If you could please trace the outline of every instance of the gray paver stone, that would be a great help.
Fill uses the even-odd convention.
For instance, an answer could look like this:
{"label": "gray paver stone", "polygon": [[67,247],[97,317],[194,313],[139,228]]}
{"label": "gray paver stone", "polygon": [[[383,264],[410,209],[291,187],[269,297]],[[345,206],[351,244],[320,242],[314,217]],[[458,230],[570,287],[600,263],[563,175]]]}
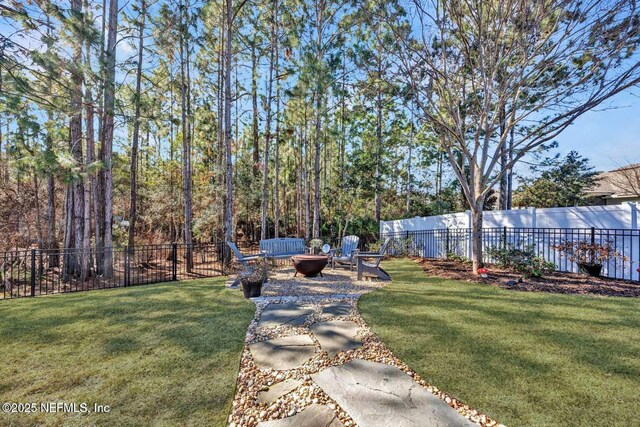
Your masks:
{"label": "gray paver stone", "polygon": [[265,307],[262,312],[258,324],[259,327],[264,326],[278,326],[282,325],[301,326],[303,325],[308,316],[314,312],[312,307],[303,305],[299,303],[295,303],[274,304],[270,304]]}
{"label": "gray paver stone", "polygon": [[348,321],[335,320],[315,324],[310,328],[316,338],[319,342],[322,349],[328,353],[329,357],[333,357],[341,351],[348,350],[360,347],[362,343],[361,339],[357,337],[358,329],[358,325],[354,322]]}
{"label": "gray paver stone", "polygon": [[257,427],[342,427],[343,425],[338,419],[334,411],[327,406],[318,404],[312,404],[299,413],[293,416],[277,420],[260,422]]}
{"label": "gray paver stone", "polygon": [[261,369],[268,369],[281,370],[294,369],[300,367],[314,355],[315,351],[314,343],[311,337],[307,335],[296,335],[294,336],[282,337],[251,344],[249,348],[257,367]]}
{"label": "gray paver stone", "polygon": [[393,366],[356,359],[344,365],[332,367],[312,375],[312,379],[349,414],[359,427],[388,427],[474,426],[471,422],[448,405],[415,382],[405,373]]}

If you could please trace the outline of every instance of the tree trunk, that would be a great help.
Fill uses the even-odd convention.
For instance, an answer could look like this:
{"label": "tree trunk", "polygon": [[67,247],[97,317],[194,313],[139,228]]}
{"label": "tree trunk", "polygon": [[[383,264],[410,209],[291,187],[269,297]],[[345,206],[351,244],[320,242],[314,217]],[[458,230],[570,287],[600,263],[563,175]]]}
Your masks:
{"label": "tree trunk", "polygon": [[[225,146],[226,168],[226,197],[225,204],[224,235],[226,241],[232,241],[233,197],[233,178],[232,157],[231,153],[232,145],[231,112],[232,95],[231,92],[231,81],[232,43],[231,43],[233,32],[233,11],[232,0],[226,0],[226,20],[227,24],[226,28],[227,32],[226,36],[225,63],[225,106],[224,110],[225,120]],[[231,262],[231,255],[229,251],[224,251],[225,255],[224,260],[225,265],[229,266]]]}
{"label": "tree trunk", "polygon": [[471,208],[472,218],[472,253],[473,271],[476,275],[479,268],[483,266],[482,230],[483,224],[483,202],[478,201],[475,206]]}
{"label": "tree trunk", "polygon": [[[507,186],[506,199],[506,209],[511,210],[512,208],[513,186],[513,171],[512,167],[509,167],[507,173],[507,181],[506,188]],[[515,129],[513,126],[510,131],[509,145],[508,149],[507,160],[513,165],[513,153],[514,135]]]}
{"label": "tree trunk", "polygon": [[312,237],[317,240],[320,236],[320,203],[321,199],[320,188],[320,168],[321,146],[321,124],[322,93],[316,93],[316,113],[314,143],[315,141],[314,168],[314,193],[313,216],[313,226]]}
{"label": "tree trunk", "polygon": [[275,157],[274,161],[275,172],[274,181],[275,179],[274,192],[274,237],[279,239],[280,219],[280,197],[279,193],[280,171],[280,104],[280,85],[278,77],[279,73],[279,48],[278,39],[279,27],[278,0],[275,0],[274,4],[275,12],[275,34],[274,41],[275,45],[273,48],[275,51],[275,63],[276,87],[276,112],[275,119],[276,123],[275,140]]}
{"label": "tree trunk", "polygon": [[[85,160],[84,169],[83,221],[83,268],[85,276],[89,276],[91,272],[92,261],[91,250],[91,197],[92,185],[94,180],[90,173],[90,167],[94,160],[94,151],[95,147],[94,134],[94,113],[93,96],[91,90],[91,81],[89,77],[85,83],[86,132]],[[91,45],[90,41],[86,41],[86,68],[91,71]],[[85,0],[84,5],[88,17],[88,1]]]}
{"label": "tree trunk", "polygon": [[413,145],[414,129],[413,116],[412,116],[410,132],[410,136],[408,146],[407,172],[406,193],[406,207],[405,211],[407,216],[409,216],[411,212],[411,200],[412,170],[411,171],[412,163],[412,151]]}
{"label": "tree trunk", "polygon": [[[82,124],[83,78],[81,66],[83,41],[74,44],[73,53],[74,63],[71,70],[72,89],[71,99],[70,142],[71,152],[75,165],[80,169],[84,162],[82,154],[83,137],[82,136]],[[84,189],[82,177],[75,177],[71,184],[73,193],[73,203],[72,205],[74,246],[75,256],[77,260],[74,264],[73,275],[83,281],[88,277],[88,266],[83,255],[84,245]],[[78,16],[82,14],[82,5],[81,0],[71,0],[71,8]]]}
{"label": "tree trunk", "polygon": [[[380,173],[380,168],[382,144],[382,95],[380,85],[378,82],[376,101],[377,120],[376,121],[376,137],[375,160],[375,175],[374,179],[375,189],[375,219],[377,223],[380,223],[381,215]],[[380,63],[379,65],[378,71],[380,75]]]}
{"label": "tree trunk", "polygon": [[272,103],[273,78],[275,59],[275,23],[272,23],[271,34],[271,40],[269,66],[269,71],[267,85],[267,93],[265,111],[266,116],[265,131],[265,143],[263,155],[263,177],[262,198],[261,239],[266,239],[268,235],[267,215],[268,209],[268,175],[269,153],[271,138],[271,133],[272,111],[271,107]]}
{"label": "tree trunk", "polygon": [[[0,176],[3,176],[3,170],[4,166],[2,149],[3,141],[2,124],[2,120],[0,120]],[[3,91],[3,77],[2,70],[0,67],[0,93],[4,92]],[[1,118],[5,115],[4,111],[0,111],[0,118]]]}
{"label": "tree trunk", "polygon": [[188,92],[186,67],[190,65],[185,63],[186,59],[186,52],[189,48],[188,39],[184,34],[188,34],[188,17],[185,12],[189,7],[187,2],[186,7],[181,4],[181,11],[180,46],[181,84],[181,108],[183,155],[182,157],[183,167],[184,203],[184,241],[186,248],[186,263],[187,271],[190,272],[193,268],[192,236],[191,223],[192,217],[191,164],[190,117],[188,116],[187,105]]}
{"label": "tree trunk", "polygon": [[[57,238],[56,221],[56,209],[55,180],[53,172],[49,170],[47,173],[47,211],[46,215],[47,223],[47,241],[46,248],[48,252],[49,268],[59,267],[59,244]],[[53,139],[50,132],[47,132],[45,141],[47,154],[53,155]],[[49,110],[47,114],[49,123],[53,121],[53,113]]]}
{"label": "tree trunk", "polygon": [[253,116],[252,120],[253,158],[253,171],[254,177],[257,177],[259,173],[259,118],[258,102],[257,79],[258,59],[256,49],[256,41],[254,38],[251,48],[252,74],[251,91]]}
{"label": "tree trunk", "polygon": [[[508,195],[509,191],[508,186],[508,149],[506,141],[505,142],[500,150],[500,171],[501,175],[499,197],[499,210],[508,210]],[[503,105],[500,112],[500,138],[503,138],[506,130],[506,111]]]}
{"label": "tree trunk", "polygon": [[128,248],[131,256],[134,250],[135,240],[136,219],[137,213],[136,209],[137,195],[137,163],[140,125],[141,91],[142,66],[144,45],[144,32],[146,13],[146,0],[141,0],[140,19],[139,25],[138,50],[138,60],[136,74],[136,86],[134,98],[135,105],[132,143],[131,150],[130,181],[130,208],[129,221]]}
{"label": "tree trunk", "polygon": [[72,253],[68,248],[72,248],[74,244],[73,227],[73,193],[72,186],[68,185],[65,194],[65,202],[64,206],[65,218],[63,244],[63,262],[61,276],[61,282],[68,282],[75,268],[75,258]]}
{"label": "tree trunk", "polygon": [[84,177],[83,214],[83,266],[86,276],[90,276],[91,270],[92,259],[91,252],[91,193],[93,180],[91,176],[89,168],[93,161],[94,139],[94,119],[92,99],[91,94],[87,86],[86,97],[86,137],[85,158]]}
{"label": "tree trunk", "polygon": [[40,202],[39,181],[37,175],[34,170],[33,174],[34,194],[34,199],[36,215],[36,227],[37,243],[38,249],[43,250],[43,237],[41,215]]}
{"label": "tree trunk", "polygon": [[304,136],[303,140],[304,144],[303,169],[304,197],[305,240],[309,240],[310,236],[310,198],[309,177],[309,173],[308,150],[309,152],[308,133],[307,110],[305,103],[304,126]]}
{"label": "tree trunk", "polygon": [[112,198],[113,179],[112,170],[112,161],[115,103],[115,76],[117,25],[118,15],[118,0],[110,0],[109,11],[109,19],[107,41],[107,46],[105,54],[105,84],[104,107],[104,119],[101,151],[103,155],[104,171],[104,181],[103,185],[104,199],[104,218],[103,241],[104,245],[103,264],[103,276],[107,278],[111,277],[113,273],[113,247],[112,224],[113,211]]}
{"label": "tree trunk", "polygon": [[59,265],[58,243],[56,229],[56,217],[55,194],[55,180],[52,173],[48,173],[47,180],[47,223],[48,227],[47,232],[47,245],[46,247],[49,252],[49,268],[58,267]]}

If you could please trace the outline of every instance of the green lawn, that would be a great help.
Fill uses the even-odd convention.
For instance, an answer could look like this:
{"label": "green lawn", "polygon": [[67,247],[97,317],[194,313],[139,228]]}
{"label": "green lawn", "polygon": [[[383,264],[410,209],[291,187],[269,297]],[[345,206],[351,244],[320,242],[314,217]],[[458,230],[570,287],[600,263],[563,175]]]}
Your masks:
{"label": "green lawn", "polygon": [[115,426],[166,425],[224,425],[230,409],[245,333],[254,312],[254,305],[243,299],[241,293],[224,289],[224,279],[220,278],[110,290],[104,290],[0,302],[0,402],[55,402],[101,404],[112,406],[109,414],[39,414],[21,415],[0,413],[0,425],[111,425]]}
{"label": "green lawn", "polygon": [[640,299],[604,297],[573,296],[509,291],[484,285],[428,278],[416,264],[407,260],[393,260],[383,263],[394,279],[390,286],[362,297],[358,306],[366,321],[394,353],[431,383],[501,422],[511,426],[570,425],[611,425],[624,426],[639,425],[640,401]]}

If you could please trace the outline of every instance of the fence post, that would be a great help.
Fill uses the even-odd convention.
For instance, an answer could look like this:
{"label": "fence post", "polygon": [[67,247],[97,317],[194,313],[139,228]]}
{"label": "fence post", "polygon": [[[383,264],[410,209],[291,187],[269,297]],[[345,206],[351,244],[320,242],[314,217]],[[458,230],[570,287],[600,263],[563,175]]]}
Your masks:
{"label": "fence post", "polygon": [[447,226],[446,231],[446,249],[445,258],[449,258],[448,257],[451,252],[450,247],[450,230]]}
{"label": "fence post", "polygon": [[36,251],[35,249],[31,249],[31,275],[30,279],[31,291],[31,296],[34,297],[35,295],[35,275],[36,270],[35,266],[36,260]]}
{"label": "fence post", "polygon": [[595,227],[591,227],[591,244],[594,245],[595,243]]}
{"label": "fence post", "polygon": [[177,281],[177,243],[173,243],[172,246],[172,279],[173,281]]}
{"label": "fence post", "polygon": [[507,228],[505,225],[503,228],[502,238],[503,242],[503,249],[505,249],[506,251],[507,245]]}
{"label": "fence post", "polygon": [[130,258],[129,247],[127,246],[125,251],[124,252],[124,287],[128,287],[130,284]]}
{"label": "fence post", "polygon": [[217,249],[219,249],[218,253],[219,259],[221,255],[221,257],[220,261],[221,265],[221,271],[223,276],[227,275],[226,274],[225,255],[226,246],[225,242],[220,242],[218,245]]}

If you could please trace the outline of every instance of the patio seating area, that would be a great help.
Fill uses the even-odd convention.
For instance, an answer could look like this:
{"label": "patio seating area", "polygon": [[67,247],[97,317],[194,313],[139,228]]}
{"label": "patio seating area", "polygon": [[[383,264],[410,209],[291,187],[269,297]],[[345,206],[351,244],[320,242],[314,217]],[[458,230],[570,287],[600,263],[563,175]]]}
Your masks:
{"label": "patio seating area", "polygon": [[307,277],[298,276],[294,277],[295,271],[293,267],[281,267],[269,272],[269,281],[263,285],[262,295],[267,297],[280,296],[320,296],[343,295],[357,296],[367,293],[384,286],[385,282],[374,280],[357,280],[357,272],[348,270],[326,268],[323,271],[323,276]]}

